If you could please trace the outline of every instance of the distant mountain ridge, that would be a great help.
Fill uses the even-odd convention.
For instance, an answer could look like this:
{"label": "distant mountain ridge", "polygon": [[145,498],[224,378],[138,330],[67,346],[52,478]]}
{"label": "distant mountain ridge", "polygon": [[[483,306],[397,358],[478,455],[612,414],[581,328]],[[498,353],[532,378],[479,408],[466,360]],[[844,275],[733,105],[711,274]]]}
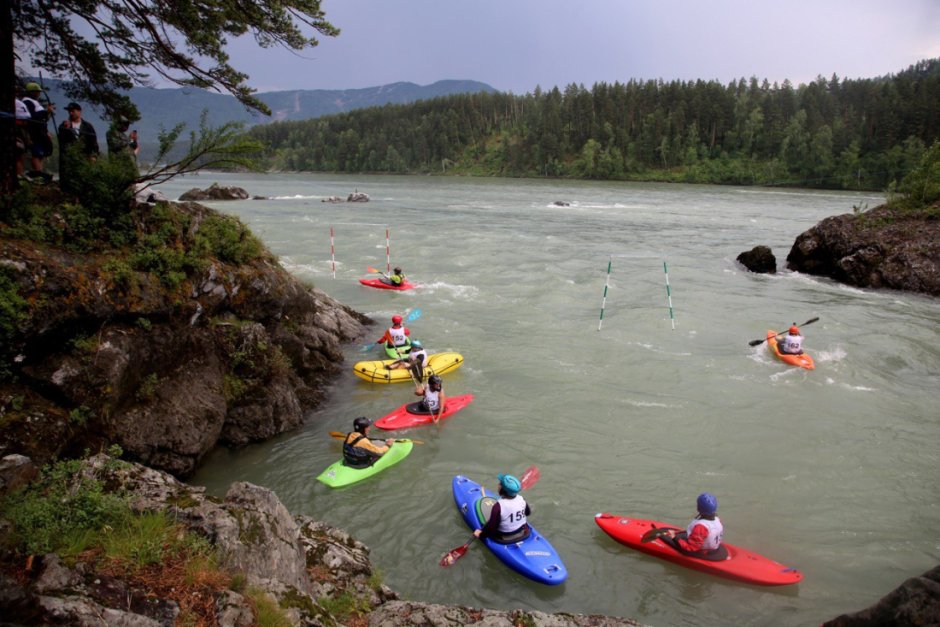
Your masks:
{"label": "distant mountain ridge", "polygon": [[[485,83],[469,80],[443,80],[424,86],[409,82],[398,82],[381,86],[343,90],[293,90],[257,93],[257,97],[271,108],[271,117],[248,110],[232,96],[194,88],[159,88],[133,87],[128,94],[141,112],[141,120],[132,125],[140,134],[144,159],[156,147],[159,128],[170,129],[180,122],[187,124],[183,137],[188,137],[188,131],[197,129],[202,111],[208,110],[208,125],[215,126],[234,121],[250,126],[277,121],[310,119],[357,109],[390,104],[406,104],[421,100],[456,94],[485,92],[496,93],[496,89]],[[52,102],[56,105],[56,120],[60,123],[66,117],[65,107],[70,100],[62,88],[62,82],[48,78],[44,82]],[[110,124],[101,118],[101,112],[82,102],[84,116],[97,130],[102,150],[105,150],[105,134]]]}

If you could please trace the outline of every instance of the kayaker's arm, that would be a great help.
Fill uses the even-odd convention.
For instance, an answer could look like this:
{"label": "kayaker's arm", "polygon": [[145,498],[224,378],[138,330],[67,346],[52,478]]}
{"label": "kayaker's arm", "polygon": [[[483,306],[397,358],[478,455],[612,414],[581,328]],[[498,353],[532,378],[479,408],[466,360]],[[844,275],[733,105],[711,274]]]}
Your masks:
{"label": "kayaker's arm", "polygon": [[690,552],[696,552],[701,550],[704,543],[708,536],[708,529],[703,525],[698,524],[693,527],[692,534],[687,536],[687,538],[675,538],[677,532],[671,529],[670,537],[674,538],[676,542],[683,550]]}
{"label": "kayaker's arm", "polygon": [[440,419],[444,410],[446,399],[445,393],[442,388],[439,395],[439,405],[437,413],[434,416],[434,423],[436,424]]}
{"label": "kayaker's arm", "polygon": [[479,538],[498,536],[498,530],[501,517],[501,509],[498,500],[493,506],[486,524],[480,529],[474,531],[474,535]]}

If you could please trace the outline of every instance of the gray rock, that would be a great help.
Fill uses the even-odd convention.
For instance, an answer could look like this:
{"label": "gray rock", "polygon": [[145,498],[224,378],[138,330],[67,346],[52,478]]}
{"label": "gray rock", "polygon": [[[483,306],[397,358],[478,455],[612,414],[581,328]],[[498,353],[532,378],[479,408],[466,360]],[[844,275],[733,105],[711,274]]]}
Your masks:
{"label": "gray rock", "polygon": [[29,484],[38,474],[38,470],[29,457],[17,454],[11,454],[3,457],[0,461],[0,497]]}
{"label": "gray rock", "polygon": [[182,201],[226,200],[241,200],[248,199],[250,196],[247,191],[242,188],[235,186],[221,186],[217,183],[213,183],[210,187],[203,190],[197,188],[193,188],[182,194],[179,198]]}
{"label": "gray rock", "polygon": [[361,192],[356,191],[349,194],[347,198],[347,202],[367,202],[371,199],[368,194]]}
{"label": "gray rock", "polygon": [[797,238],[787,257],[787,267],[792,270],[814,275],[826,276],[843,283],[864,288],[886,288],[924,293],[940,297],[940,218],[940,205],[920,210],[903,210],[882,206],[861,214],[846,214],[827,218]]}
{"label": "gray rock", "polygon": [[743,252],[737,256],[737,261],[750,271],[757,273],[776,273],[776,259],[769,247],[761,245],[758,245],[749,251]]}
{"label": "gray rock", "polygon": [[905,581],[896,589],[869,608],[853,614],[845,614],[824,623],[822,627],[880,627],[933,626],[940,625],[940,565],[920,576],[911,578]]}

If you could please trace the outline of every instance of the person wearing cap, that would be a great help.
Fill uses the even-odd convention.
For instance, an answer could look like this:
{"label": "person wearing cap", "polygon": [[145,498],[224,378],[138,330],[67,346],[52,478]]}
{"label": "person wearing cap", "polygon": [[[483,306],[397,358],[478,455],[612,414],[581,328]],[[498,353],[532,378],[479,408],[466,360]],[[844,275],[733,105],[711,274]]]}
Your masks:
{"label": "person wearing cap", "polygon": [[402,316],[396,314],[392,318],[392,326],[386,330],[382,337],[377,340],[375,344],[384,343],[385,347],[389,349],[397,348],[401,354],[407,354],[411,347],[410,330],[402,325],[403,320]]}
{"label": "person wearing cap", "polygon": [[723,533],[723,526],[717,514],[718,501],[716,497],[710,493],[704,492],[697,497],[697,507],[698,515],[693,519],[684,532],[671,529],[665,534],[681,552],[698,557],[707,557],[720,549]]}
{"label": "person wearing cap", "polygon": [[515,542],[525,538],[529,532],[527,517],[532,513],[529,505],[519,494],[522,488],[520,481],[514,476],[507,474],[498,474],[499,486],[499,498],[492,507],[489,518],[483,527],[474,531],[474,535],[478,538],[489,538],[496,542]]}
{"label": "person wearing cap", "polygon": [[75,165],[78,159],[96,160],[99,153],[99,148],[96,131],[90,123],[82,119],[82,108],[77,102],[71,102],[66,107],[69,116],[61,123],[58,129],[59,148],[60,152],[59,171],[60,187],[66,191],[72,191],[74,181],[70,180],[69,172]]}
{"label": "person wearing cap", "polygon": [[390,275],[386,278],[381,279],[381,281],[389,285],[396,286],[400,286],[404,280],[405,276],[400,267],[395,267]]}
{"label": "person wearing cap", "polygon": [[413,378],[417,381],[423,381],[424,375],[424,371],[428,362],[428,354],[422,343],[418,340],[412,340],[410,352],[386,366],[388,370],[403,368],[410,368],[412,373]]}
{"label": "person wearing cap", "polygon": [[394,440],[390,439],[385,440],[383,445],[382,440],[373,440],[367,437],[372,423],[367,417],[359,417],[354,420],[354,430],[347,435],[343,445],[343,460],[345,465],[355,468],[362,468],[370,466],[378,459],[388,451]]}
{"label": "person wearing cap", "polygon": [[777,343],[778,351],[782,354],[787,354],[798,355],[803,353],[802,348],[803,337],[795,323],[789,328],[787,335],[779,336]]}
{"label": "person wearing cap", "polygon": [[28,131],[30,139],[29,149],[31,158],[31,169],[27,176],[34,178],[42,178],[48,182],[53,177],[43,171],[45,158],[51,155],[53,150],[52,137],[47,128],[48,122],[54,112],[54,105],[50,102],[44,105],[39,101],[42,90],[39,84],[35,82],[28,82],[25,87],[26,96],[21,99],[29,114],[29,120]]}

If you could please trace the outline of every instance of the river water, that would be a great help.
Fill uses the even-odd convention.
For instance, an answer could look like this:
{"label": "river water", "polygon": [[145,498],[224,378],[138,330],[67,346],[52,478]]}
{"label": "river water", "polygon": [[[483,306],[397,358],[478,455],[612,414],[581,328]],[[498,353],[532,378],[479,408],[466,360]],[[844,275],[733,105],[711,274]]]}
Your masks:
{"label": "river water", "polygon": [[[786,271],[773,276],[747,273],[733,259],[758,244],[771,245],[781,267],[795,237],[824,218],[882,202],[878,194],[699,186],[426,177],[201,174],[163,185],[168,197],[218,181],[270,199],[212,204],[241,218],[264,240],[290,272],[379,321],[417,307],[423,312],[409,327],[433,352],[458,351],[467,359],[462,368],[444,377],[446,394],[474,393],[472,405],[442,423],[401,434],[426,441],[396,467],[353,487],[333,491],[313,478],[342,454],[329,430],[348,430],[355,416],[379,417],[412,398],[413,386],[367,384],[351,374],[361,346],[346,347],[347,370],[305,427],[247,449],[214,451],[192,481],[221,496],[232,481],[245,480],[273,489],[290,509],[344,528],[369,545],[385,582],[407,598],[437,603],[620,615],[655,625],[807,625],[870,605],[902,581],[940,562],[937,383],[940,372],[940,301],[906,293],[866,291]],[[657,560],[616,544],[593,523],[594,513],[604,511],[685,525],[694,513],[694,498],[705,489],[718,495],[726,541],[768,556],[805,573],[798,587],[766,588],[734,583]],[[437,565],[440,556],[469,537],[451,497],[450,480],[459,473],[494,487],[498,472],[520,473],[537,464],[542,479],[525,494],[534,511],[530,521],[557,547],[570,573],[566,584],[544,587],[513,573],[478,544],[448,570]],[[804,327],[805,348],[818,361],[815,372],[788,367],[747,342],[817,315],[820,321]],[[392,259],[420,288],[399,294],[359,285],[368,265],[385,269],[387,225]],[[324,204],[321,199],[358,190],[371,194],[369,203]],[[611,269],[602,329],[598,329],[609,263]],[[670,318],[666,285],[667,271],[675,318]],[[330,248],[330,227],[334,228],[335,279]],[[361,345],[382,334],[378,325]]]}

